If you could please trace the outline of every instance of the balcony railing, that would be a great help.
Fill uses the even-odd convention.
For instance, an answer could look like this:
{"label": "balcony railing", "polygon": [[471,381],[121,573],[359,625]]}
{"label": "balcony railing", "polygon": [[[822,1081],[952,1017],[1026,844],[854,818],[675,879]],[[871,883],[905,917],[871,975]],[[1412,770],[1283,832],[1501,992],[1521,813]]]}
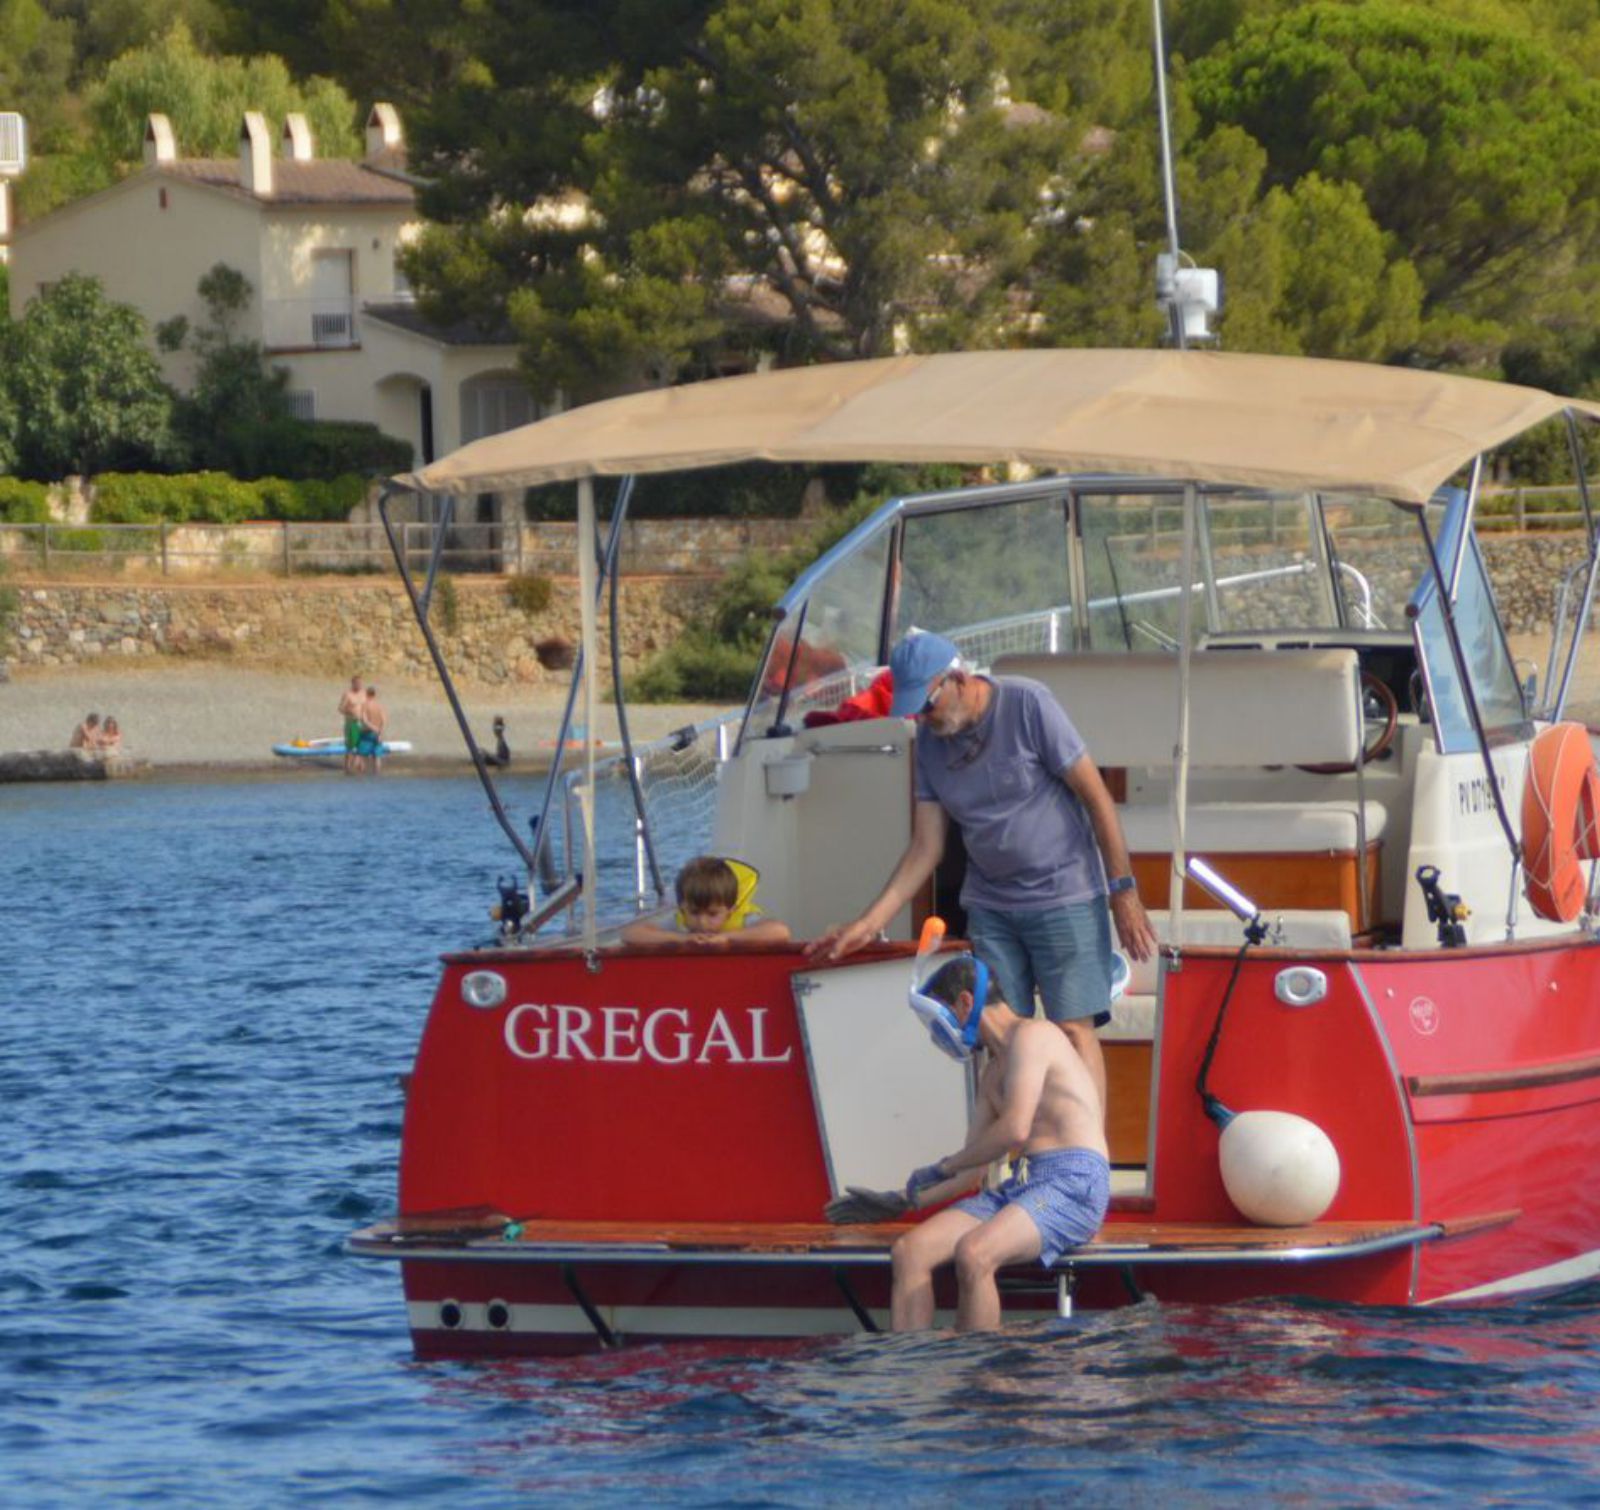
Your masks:
{"label": "balcony railing", "polygon": [[346,349],[360,345],[356,303],[352,297],[335,298],[284,298],[263,300],[263,345],[269,349]]}

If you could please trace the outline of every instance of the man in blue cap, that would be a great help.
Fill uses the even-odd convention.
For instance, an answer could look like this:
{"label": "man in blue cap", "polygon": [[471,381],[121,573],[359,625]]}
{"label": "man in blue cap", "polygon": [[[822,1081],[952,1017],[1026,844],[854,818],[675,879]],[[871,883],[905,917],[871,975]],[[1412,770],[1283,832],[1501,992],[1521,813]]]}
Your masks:
{"label": "man in blue cap", "polygon": [[1138,961],[1151,957],[1157,942],[1136,889],[1115,804],[1081,737],[1047,688],[1032,679],[976,675],[950,639],[914,630],[895,646],[890,662],[894,686],[892,716],[919,716],[912,840],[881,893],[855,922],[831,928],[809,946],[807,955],[836,960],[876,938],[925,884],[940,860],[952,819],[966,842],[967,868],[961,895],[974,951],[994,975],[1003,998],[1026,1010],[1038,994],[1048,1018],[1062,1028],[1091,1072],[1104,1105],[1106,1068],[1095,1029],[1108,1019],[1112,977],[1111,922],[1125,951]]}

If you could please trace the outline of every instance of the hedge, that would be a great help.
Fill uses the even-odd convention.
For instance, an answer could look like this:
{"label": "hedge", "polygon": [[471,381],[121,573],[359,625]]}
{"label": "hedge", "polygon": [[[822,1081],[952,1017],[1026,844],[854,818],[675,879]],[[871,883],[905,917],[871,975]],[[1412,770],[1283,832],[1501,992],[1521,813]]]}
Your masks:
{"label": "hedge", "polygon": [[[187,474],[105,473],[96,478],[91,517],[95,522],[131,524],[200,522],[230,524],[247,520],[342,521],[367,496],[367,479],[354,473],[329,480],[293,480],[271,477],[245,482],[217,471]],[[0,479],[0,507],[4,507],[8,479]]]}
{"label": "hedge", "polygon": [[0,476],[0,522],[20,524],[46,523],[49,519],[46,485],[7,476]]}

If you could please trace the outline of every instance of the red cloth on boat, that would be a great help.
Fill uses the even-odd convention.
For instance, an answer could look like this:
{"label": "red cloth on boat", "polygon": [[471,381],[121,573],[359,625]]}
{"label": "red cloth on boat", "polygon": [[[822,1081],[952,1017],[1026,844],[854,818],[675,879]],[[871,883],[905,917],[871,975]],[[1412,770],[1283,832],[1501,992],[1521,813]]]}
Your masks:
{"label": "red cloth on boat", "polygon": [[866,689],[844,700],[835,710],[814,710],[805,714],[804,723],[809,728],[889,716],[893,692],[892,673],[885,667]]}

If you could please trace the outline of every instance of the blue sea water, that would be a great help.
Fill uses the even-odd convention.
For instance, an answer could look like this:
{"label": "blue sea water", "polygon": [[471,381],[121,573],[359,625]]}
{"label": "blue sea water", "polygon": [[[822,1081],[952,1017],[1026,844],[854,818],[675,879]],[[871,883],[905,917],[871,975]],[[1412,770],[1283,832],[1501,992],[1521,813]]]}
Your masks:
{"label": "blue sea water", "polygon": [[1390,1504],[1397,1500],[1535,1505],[1600,1501],[1600,1289],[1505,1308],[1399,1313],[1291,1301],[1205,1310],[1149,1302],[1118,1312],[1020,1326],[994,1337],[859,1338],[792,1344],[638,1349],[590,1359],[486,1365],[420,1364],[411,1358],[396,1271],[342,1254],[346,1231],[392,1211],[401,1108],[396,1076],[408,1068],[442,950],[485,936],[484,912],[509,853],[469,780],[356,780],[306,773],[301,781],[0,787],[0,850],[6,882],[0,950],[0,1505],[245,1506],[382,1503],[475,1507],[532,1503],[814,1505],[839,1502],[1141,1505],[1155,1503]]}

